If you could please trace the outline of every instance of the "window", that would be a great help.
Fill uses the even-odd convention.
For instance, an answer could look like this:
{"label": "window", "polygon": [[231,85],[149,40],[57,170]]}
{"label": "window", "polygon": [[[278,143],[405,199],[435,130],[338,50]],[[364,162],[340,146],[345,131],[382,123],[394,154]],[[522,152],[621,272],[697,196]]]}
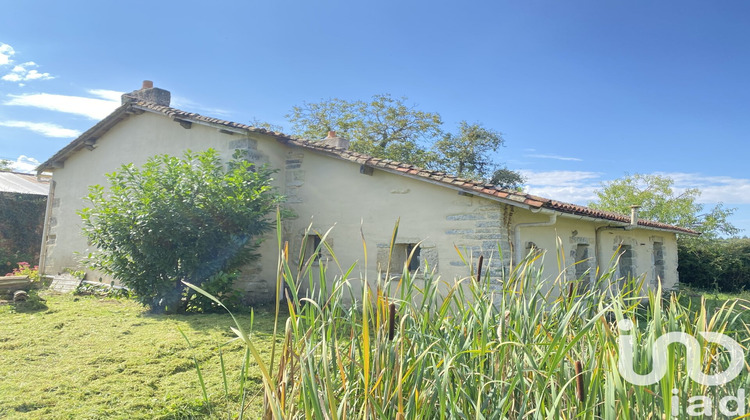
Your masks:
{"label": "window", "polygon": [[577,244],[576,248],[575,261],[576,261],[575,268],[575,273],[576,279],[581,279],[585,276],[589,276],[587,272],[590,268],[589,255],[589,248],[588,244]]}
{"label": "window", "polygon": [[420,259],[421,247],[417,244],[407,244],[401,243],[399,244],[394,244],[391,257],[391,261],[389,271],[392,274],[397,274],[402,273],[404,267],[408,262],[408,271],[413,273],[419,269],[421,264],[421,257]]}
{"label": "window", "polygon": [[318,249],[321,247],[321,238],[316,234],[309,234],[305,236],[304,252],[303,261],[306,263],[309,258],[313,257],[311,263],[318,263],[320,260],[322,249]]}
{"label": "window", "polygon": [[411,272],[418,270],[420,266],[420,253],[421,249],[420,249],[419,245],[413,244],[409,244],[406,249],[407,257],[411,255],[411,259],[408,262],[408,270]]}
{"label": "window", "polygon": [[654,242],[653,245],[654,274],[654,284],[657,284],[658,281],[663,281],[665,273],[664,251],[662,242]]}
{"label": "window", "polygon": [[620,276],[628,279],[635,276],[635,269],[634,271],[635,263],[635,259],[633,250],[631,245],[620,245],[620,255],[619,264]]}

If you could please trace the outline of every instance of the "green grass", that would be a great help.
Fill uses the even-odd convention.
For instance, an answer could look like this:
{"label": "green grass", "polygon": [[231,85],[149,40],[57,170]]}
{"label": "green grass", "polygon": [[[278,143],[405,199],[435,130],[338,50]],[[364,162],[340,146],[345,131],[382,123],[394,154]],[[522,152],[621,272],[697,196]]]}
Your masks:
{"label": "green grass", "polygon": [[[750,342],[747,296],[714,294],[688,289],[678,298],[660,299],[653,296],[644,307],[626,296],[572,289],[570,297],[552,298],[542,293],[534,261],[524,261],[497,288],[489,288],[497,279],[468,277],[446,294],[438,292],[438,282],[428,275],[417,281],[406,271],[400,282],[376,282],[377,287],[353,294],[345,278],[357,280],[349,269],[333,276],[331,288],[318,289],[310,299],[293,294],[289,309],[292,316],[280,314],[275,359],[272,363],[275,308],[256,309],[252,328],[250,315],[152,315],[132,300],[47,294],[42,305],[0,306],[0,419],[153,419],[236,418],[244,407],[244,418],[258,419],[265,411],[277,419],[380,418],[412,419],[431,418],[520,418],[555,419],[658,418],[671,411],[670,390],[678,388],[683,415],[688,397],[707,394],[717,398],[750,388],[748,369],[731,383],[711,390],[699,387],[686,376],[685,352],[678,346],[669,348],[669,373],[656,385],[641,387],[629,385],[616,373],[616,320],[636,320],[636,367],[638,372],[649,372],[653,339],[667,331],[714,331],[729,334],[747,347]],[[727,357],[706,345],[705,371],[721,371]],[[294,277],[289,266],[282,260],[283,279],[295,287],[308,280]],[[240,388],[243,359],[252,348],[243,401]],[[197,360],[210,405],[206,404],[195,366]],[[228,327],[241,326],[240,341]],[[346,295],[356,302],[353,307],[342,302]],[[467,269],[478,263],[466,255]],[[223,357],[227,381],[223,378],[220,353]],[[270,403],[263,407],[264,392]],[[735,307],[721,307],[735,301]]]}
{"label": "green grass", "polygon": [[[721,292],[714,290],[707,290],[691,287],[684,284],[680,286],[678,294],[680,304],[692,308],[699,309],[702,300],[709,315],[717,312],[723,307],[725,303],[735,301],[750,302],[750,291],[744,291],[736,293],[731,293]],[[741,311],[740,318],[744,323],[750,324],[750,311]]]}
{"label": "green grass", "polygon": [[[234,336],[228,328],[232,321],[228,314],[195,315],[155,315],[147,313],[140,304],[130,300],[43,294],[46,301],[40,307],[0,306],[0,418],[23,419],[158,419],[225,418],[240,413],[239,377],[245,349],[237,340],[227,344]],[[270,358],[273,312],[259,309],[254,315],[253,341],[263,357]],[[247,418],[257,418],[262,406],[262,384],[257,366],[251,362],[246,387]],[[212,406],[206,407],[196,373],[193,356],[199,362]],[[229,384],[229,396],[225,398],[218,345],[222,346]],[[250,330],[250,315],[238,315],[245,329]],[[190,339],[193,349],[188,346],[179,329]]]}

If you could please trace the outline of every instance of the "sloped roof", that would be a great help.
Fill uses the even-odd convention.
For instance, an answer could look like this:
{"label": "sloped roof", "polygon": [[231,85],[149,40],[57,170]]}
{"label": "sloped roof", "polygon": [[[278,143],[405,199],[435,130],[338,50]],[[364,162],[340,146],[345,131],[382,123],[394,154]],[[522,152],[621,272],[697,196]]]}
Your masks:
{"label": "sloped roof", "polygon": [[[550,210],[568,215],[626,224],[630,224],[630,217],[622,214],[594,209],[587,207],[532,195],[450,175],[442,172],[428,170],[420,167],[387,159],[383,159],[328,145],[320,141],[311,141],[293,137],[285,134],[243,124],[210,117],[144,101],[133,101],[123,105],[61,150],[37,168],[38,172],[53,170],[57,162],[62,162],[71,154],[90,144],[119,122],[132,114],[139,114],[146,111],[165,115],[175,121],[200,123],[242,131],[270,135],[280,142],[293,147],[298,147],[325,154],[331,157],[346,160],[370,167],[452,188],[461,191],[533,210],[540,209]],[[639,219],[638,224],[641,227],[694,235],[700,234],[693,230],[654,221]]]}
{"label": "sloped roof", "polygon": [[49,187],[49,179],[38,179],[36,175],[23,173],[11,172],[0,172],[0,192],[5,192],[23,194],[46,196],[48,195]]}

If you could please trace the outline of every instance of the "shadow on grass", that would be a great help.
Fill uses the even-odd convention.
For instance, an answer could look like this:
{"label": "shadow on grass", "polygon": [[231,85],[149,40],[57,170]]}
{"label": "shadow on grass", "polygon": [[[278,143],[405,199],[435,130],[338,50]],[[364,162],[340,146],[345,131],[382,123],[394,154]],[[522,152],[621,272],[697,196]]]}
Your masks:
{"label": "shadow on grass", "polygon": [[[229,313],[222,309],[211,313],[156,314],[150,312],[145,307],[140,317],[158,321],[167,320],[176,320],[187,323],[192,329],[203,332],[214,331],[225,332],[233,337],[230,328],[234,323]],[[273,334],[275,311],[275,306],[272,304],[261,304],[263,305],[248,306],[232,312],[246,330],[250,330],[251,320],[251,310],[253,311],[252,322],[252,331],[256,334],[269,336]],[[282,304],[279,312],[280,325],[283,326],[288,315],[288,310],[286,304]]]}
{"label": "shadow on grass", "polygon": [[13,312],[18,313],[33,313],[40,312],[48,310],[48,306],[46,304],[46,300],[38,296],[38,294],[34,292],[31,292],[26,300],[14,303],[12,302],[8,303],[11,307]]}

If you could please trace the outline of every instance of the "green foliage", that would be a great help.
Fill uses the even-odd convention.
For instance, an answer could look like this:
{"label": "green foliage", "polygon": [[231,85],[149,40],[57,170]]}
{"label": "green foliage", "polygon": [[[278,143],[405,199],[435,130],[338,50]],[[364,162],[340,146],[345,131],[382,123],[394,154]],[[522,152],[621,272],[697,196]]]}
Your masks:
{"label": "green foliage", "polygon": [[35,289],[31,289],[27,291],[27,296],[25,300],[19,302],[11,303],[11,313],[33,313],[41,311],[48,309],[46,304],[46,300],[39,295],[39,291]]}
{"label": "green foliage", "polygon": [[[521,418],[538,419],[643,419],[685,414],[688,397],[710,392],[687,376],[689,358],[684,349],[674,345],[666,357],[669,372],[655,385],[635,386],[624,381],[618,373],[619,332],[616,323],[626,320],[635,323],[633,365],[637,372],[651,372],[655,339],[672,330],[694,335],[699,331],[726,334],[746,345],[743,314],[750,302],[732,301],[708,311],[703,300],[694,308],[674,294],[663,300],[660,290],[651,290],[644,306],[640,280],[631,279],[619,290],[611,286],[619,283],[614,266],[599,275],[598,283],[592,285],[586,280],[564,280],[565,266],[557,279],[541,278],[542,254],[531,254],[499,279],[483,274],[470,255],[458,254],[467,265],[468,276],[449,283],[428,273],[411,274],[406,261],[400,281],[372,280],[355,272],[356,263],[348,267],[331,255],[337,267],[318,266],[314,277],[310,266],[298,272],[287,264],[285,252],[280,246],[282,269],[277,290],[287,286],[289,314],[283,333],[273,336],[282,344],[279,360],[266,358],[256,349],[259,343],[236,319],[232,329],[261,369],[266,405],[262,418],[285,419],[366,418],[411,419],[478,418],[491,419]],[[727,365],[728,357],[707,342],[701,342],[700,354],[712,355],[696,362],[701,372],[712,375]],[[737,379],[711,390],[711,396],[736,395],[750,379],[746,370]],[[679,389],[678,406],[673,407],[672,389]]]}
{"label": "green foliage", "polygon": [[87,199],[91,206],[80,211],[86,236],[97,251],[89,255],[88,261],[93,268],[109,274],[131,290],[140,302],[155,310],[179,311],[184,309],[182,280],[200,284],[218,272],[235,270],[252,259],[261,237],[272,225],[266,216],[281,200],[271,188],[272,171],[266,166],[256,166],[237,155],[226,167],[214,149],[200,153],[186,152],[183,159],[164,155],[151,158],[142,168],[136,168],[133,164],[123,165],[119,171],[108,175],[109,189],[97,185],[91,187]]}
{"label": "green foliage", "polygon": [[457,134],[449,133],[445,134],[442,139],[437,141],[434,146],[439,156],[437,160],[437,167],[442,171],[453,174],[459,177],[479,180],[489,178],[494,166],[490,153],[495,152],[505,143],[501,133],[484,127],[479,123],[469,124],[465,121],[460,121]]}
{"label": "green foliage", "polygon": [[[310,139],[321,139],[327,136],[328,131],[336,131],[337,135],[351,141],[351,150],[379,158],[395,160],[449,173],[461,177],[480,181],[489,180],[497,166],[493,162],[492,154],[505,142],[499,132],[484,127],[479,123],[470,124],[465,121],[460,121],[457,133],[445,133],[442,128],[443,123],[438,113],[420,111],[414,106],[406,105],[407,98],[394,98],[387,94],[374,95],[371,101],[348,101],[336,98],[314,103],[305,103],[301,106],[295,106],[287,117],[292,124],[292,129],[296,135]],[[521,175],[508,169],[503,169],[495,173],[499,186],[517,189],[524,182]]]}
{"label": "green foliage", "polygon": [[38,261],[42,238],[45,209],[47,197],[43,196],[0,192],[0,273],[4,270],[10,271],[18,261]]}
{"label": "green foliage", "polygon": [[258,128],[262,128],[269,131],[278,132],[283,132],[284,130],[281,125],[274,124],[264,121],[259,120],[259,119],[254,117],[253,119],[249,121],[249,125]]}
{"label": "green foliage", "polygon": [[338,135],[351,141],[351,150],[377,157],[401,161],[423,166],[434,160],[434,156],[425,146],[434,138],[440,135],[442,122],[439,114],[421,111],[406,104],[407,98],[394,98],[387,94],[377,94],[369,101],[351,101],[335,98],[315,103],[305,103],[301,106],[295,106],[287,117],[290,121],[295,134],[308,139],[321,139],[327,136],[328,131],[336,131]]}
{"label": "green foliage", "polygon": [[722,204],[718,204],[708,212],[704,212],[704,206],[696,201],[701,194],[699,189],[688,189],[678,195],[674,190],[674,180],[667,176],[639,174],[635,174],[620,179],[604,183],[602,189],[596,192],[598,200],[589,204],[590,207],[629,215],[631,205],[640,205],[639,213],[640,217],[665,223],[697,230],[701,232],[703,237],[709,239],[724,235],[729,236],[736,235],[740,231],[727,220],[733,213],[735,209],[725,209]]}
{"label": "green foliage", "polygon": [[17,262],[17,267],[12,270],[12,272],[7,273],[6,276],[26,276],[33,282],[40,280],[40,274],[38,270],[38,266],[32,266],[27,262]]}
{"label": "green foliage", "polygon": [[0,172],[6,172],[13,171],[11,165],[13,162],[9,161],[11,160],[4,159],[0,159]]}
{"label": "green foliage", "polygon": [[75,278],[79,280],[84,280],[86,276],[86,272],[83,270],[75,270],[71,268],[67,268],[66,267],[65,272],[69,274]]}
{"label": "green foliage", "polygon": [[[232,310],[236,310],[241,307],[242,293],[233,288],[234,281],[239,277],[239,272],[235,271],[230,273],[219,271],[204,281],[201,287],[213,296],[217,298],[224,306]],[[187,312],[206,313],[222,311],[222,307],[214,301],[195,291],[189,288],[184,291]]]}
{"label": "green foliage", "polygon": [[521,190],[526,180],[519,172],[513,171],[507,168],[501,168],[494,171],[489,181],[492,184],[506,189],[515,190]]}
{"label": "green foliage", "polygon": [[[338,136],[351,140],[350,150],[381,158],[395,160],[449,173],[460,177],[483,181],[489,179],[495,167],[492,154],[504,143],[501,133],[484,127],[479,123],[470,124],[465,121],[460,121],[457,134],[443,132],[441,116],[437,113],[424,112],[406,104],[407,98],[394,98],[387,94],[374,95],[371,101],[348,101],[336,98],[314,103],[305,103],[301,106],[295,106],[287,117],[292,124],[293,133],[301,137],[311,139],[321,139],[327,136],[328,131],[336,131]],[[523,183],[521,174],[506,169],[496,172],[498,185],[515,189]]]}
{"label": "green foliage", "polygon": [[750,238],[706,241],[679,241],[679,256],[678,269],[680,281],[695,287],[708,290],[716,290],[722,292],[737,292],[750,290]]}
{"label": "green foliage", "polygon": [[117,299],[124,298],[128,299],[133,297],[132,293],[126,288],[122,287],[118,287],[113,284],[109,284],[89,282],[81,282],[73,293],[80,296],[86,296],[91,295],[101,297],[112,298]]}

